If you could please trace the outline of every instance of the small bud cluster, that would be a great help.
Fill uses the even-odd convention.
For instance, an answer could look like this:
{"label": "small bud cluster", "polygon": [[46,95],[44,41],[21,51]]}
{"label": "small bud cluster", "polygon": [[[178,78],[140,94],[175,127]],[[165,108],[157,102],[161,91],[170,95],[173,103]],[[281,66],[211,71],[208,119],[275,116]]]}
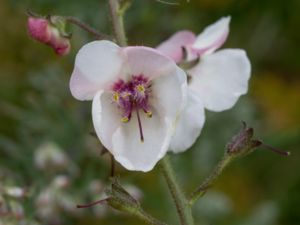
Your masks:
{"label": "small bud cluster", "polygon": [[62,55],[60,56],[67,55],[70,51],[70,42],[69,37],[70,36],[65,33],[65,24],[64,20],[60,17],[57,17],[51,16],[48,18],[43,18],[29,17],[28,20],[28,31],[31,37],[36,40],[52,47],[57,55]]}

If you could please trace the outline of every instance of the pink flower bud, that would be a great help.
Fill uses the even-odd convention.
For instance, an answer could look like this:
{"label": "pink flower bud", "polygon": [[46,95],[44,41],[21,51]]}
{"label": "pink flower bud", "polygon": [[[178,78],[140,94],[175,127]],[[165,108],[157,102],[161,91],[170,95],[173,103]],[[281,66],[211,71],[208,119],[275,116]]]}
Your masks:
{"label": "pink flower bud", "polygon": [[52,47],[53,47],[56,54],[59,55],[64,56],[62,55],[67,55],[70,51],[71,46],[70,43],[69,39],[64,37],[60,37],[59,33],[56,37],[56,35],[52,35],[51,38],[51,42],[50,42]]}
{"label": "pink flower bud", "polygon": [[63,32],[56,27],[54,23],[53,25],[48,19],[40,18],[29,17],[28,22],[28,31],[31,37],[36,40],[52,47],[57,55],[67,55],[70,51],[70,42],[68,38],[63,36],[62,34]]}
{"label": "pink flower bud", "polygon": [[34,39],[43,43],[49,43],[51,36],[50,28],[49,25],[49,21],[45,19],[29,17],[28,22],[28,29],[30,36]]}

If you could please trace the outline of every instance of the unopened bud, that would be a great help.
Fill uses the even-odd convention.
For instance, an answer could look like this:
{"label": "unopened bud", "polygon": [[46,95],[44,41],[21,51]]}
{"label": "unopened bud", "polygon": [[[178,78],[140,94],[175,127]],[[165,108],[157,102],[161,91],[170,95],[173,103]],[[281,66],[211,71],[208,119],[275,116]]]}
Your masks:
{"label": "unopened bud", "polygon": [[56,54],[61,55],[65,55],[69,53],[70,51],[70,41],[68,35],[66,35],[65,30],[65,23],[62,17],[56,17],[52,16],[54,17],[49,17],[49,19],[43,18],[28,17],[28,31],[31,37],[36,40],[47,45],[51,46],[54,50]]}
{"label": "unopened bud", "polygon": [[118,178],[114,177],[112,180],[111,188],[107,189],[106,192],[107,196],[109,196],[107,199],[107,204],[111,206],[113,208],[122,212],[129,213],[135,213],[141,209],[140,203],[127,191],[120,185]]}
{"label": "unopened bud", "polygon": [[117,210],[122,212],[134,214],[142,210],[139,202],[135,198],[131,196],[131,194],[126,191],[120,184],[118,180],[118,178],[114,177],[113,176],[111,186],[105,191],[106,193],[106,198],[103,199],[89,204],[83,205],[77,205],[78,208],[89,208],[99,204],[103,204],[108,205],[113,208]]}
{"label": "unopened bud", "polygon": [[243,156],[248,154],[256,150],[256,148],[261,146],[266,148],[267,149],[284,156],[287,156],[291,153],[283,151],[272,147],[263,143],[262,141],[253,139],[253,136],[254,132],[253,128],[247,127],[246,123],[244,121],[243,123],[243,127],[241,131],[236,135],[234,136],[227,146],[227,148],[226,152],[228,155],[237,156]]}

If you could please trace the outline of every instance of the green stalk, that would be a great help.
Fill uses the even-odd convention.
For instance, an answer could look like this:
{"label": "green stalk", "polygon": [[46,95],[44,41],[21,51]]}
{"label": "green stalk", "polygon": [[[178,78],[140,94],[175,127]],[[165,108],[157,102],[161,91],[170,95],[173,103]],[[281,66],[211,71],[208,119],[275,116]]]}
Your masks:
{"label": "green stalk", "polygon": [[190,206],[192,206],[198,199],[204,195],[207,190],[208,189],[210,188],[221,174],[227,165],[231,162],[232,158],[230,155],[225,154],[221,161],[218,163],[210,175],[204,181],[190,196],[188,200]]}
{"label": "green stalk", "polygon": [[118,44],[123,47],[126,46],[127,46],[127,41],[124,26],[123,16],[126,10],[122,9],[118,0],[108,0],[109,2],[110,11],[111,15],[112,22],[115,36],[116,39]]}
{"label": "green stalk", "polygon": [[178,183],[174,174],[173,169],[169,160],[169,156],[165,156],[161,161],[161,169],[172,197],[175,203],[175,204],[180,221],[181,225],[193,225],[194,223],[191,208],[185,196]]}

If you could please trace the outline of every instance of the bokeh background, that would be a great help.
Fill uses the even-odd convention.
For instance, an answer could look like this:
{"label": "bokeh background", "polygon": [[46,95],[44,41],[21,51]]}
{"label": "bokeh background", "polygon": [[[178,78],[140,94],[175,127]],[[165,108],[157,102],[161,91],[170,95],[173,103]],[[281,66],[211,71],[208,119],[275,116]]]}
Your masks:
{"label": "bokeh background", "polygon": [[[234,108],[225,112],[215,113],[206,112],[207,118],[202,134],[192,149],[185,153],[172,157],[180,182],[187,191],[191,191],[206,177],[223,154],[224,147],[232,135],[240,129],[242,119],[255,129],[255,136],[276,147],[293,153],[287,158],[278,156],[269,151],[261,149],[250,155],[233,163],[224,173],[213,188],[198,202],[194,209],[194,214],[198,224],[239,225],[300,225],[300,25],[300,0],[204,0],[176,1],[181,4],[176,6],[164,4],[154,0],[134,0],[132,6],[126,15],[126,28],[130,44],[155,46],[179,29],[189,29],[198,33],[205,27],[223,16],[232,15],[230,36],[224,47],[246,49],[251,60],[253,71],[248,95],[242,97]],[[101,206],[90,209],[76,209],[74,205],[101,199],[103,195],[103,189],[108,182],[110,165],[108,156],[100,156],[101,143],[89,134],[93,129],[90,110],[92,102],[79,102],[72,97],[68,88],[68,83],[77,51],[85,43],[90,41],[94,38],[75,27],[69,29],[73,33],[71,54],[65,57],[57,57],[50,48],[29,39],[26,29],[26,8],[44,14],[73,15],[85,21],[103,32],[111,33],[111,29],[107,3],[103,0],[82,1],[78,0],[1,0],[0,5],[0,204],[0,225],[26,224],[37,225],[138,224],[142,222]],[[121,175],[121,181],[132,194],[141,199],[142,204],[147,211],[170,224],[177,224],[177,215],[158,168],[149,173],[129,172],[118,166],[117,173]]]}

